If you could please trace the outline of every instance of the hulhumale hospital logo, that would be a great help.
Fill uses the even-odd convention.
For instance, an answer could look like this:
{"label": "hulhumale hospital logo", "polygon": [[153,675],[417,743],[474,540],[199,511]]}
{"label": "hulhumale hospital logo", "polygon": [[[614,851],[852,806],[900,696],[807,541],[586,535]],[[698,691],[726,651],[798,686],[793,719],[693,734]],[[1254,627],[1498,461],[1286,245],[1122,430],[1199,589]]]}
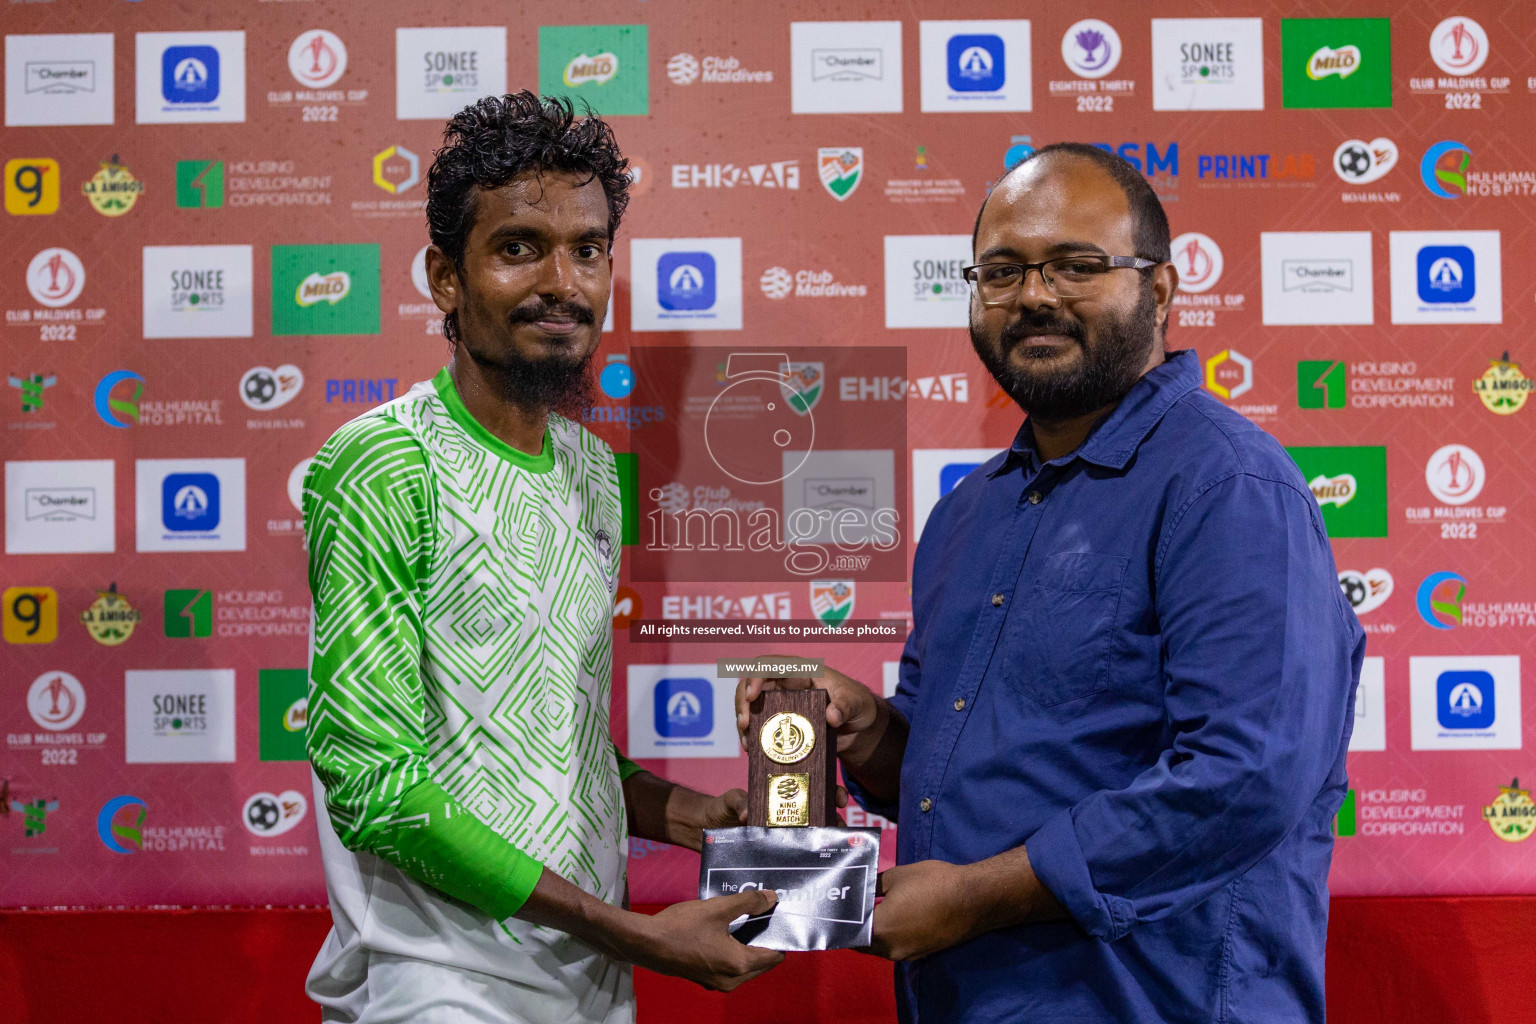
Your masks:
{"label": "hulhumale hospital logo", "polygon": [[[97,385],[94,395],[94,407],[99,417],[108,425],[115,428],[128,428],[139,419],[138,403],[144,390],[144,378],[133,371],[117,370],[106,374]],[[125,382],[131,382],[131,387],[117,387]],[[114,398],[114,388],[118,394]]]}
{"label": "hulhumale hospital logo", "polygon": [[1466,579],[1459,574],[1447,571],[1431,573],[1421,584],[1417,591],[1416,606],[1421,618],[1429,625],[1437,629],[1451,629],[1463,623],[1462,603],[1466,592]]}
{"label": "hulhumale hospital logo", "polygon": [[1467,191],[1467,172],[1473,154],[1469,146],[1453,140],[1443,140],[1429,147],[1421,160],[1421,179],[1428,190],[1437,197],[1454,199],[1464,196]]}
{"label": "hulhumale hospital logo", "polygon": [[130,795],[120,795],[106,802],[97,816],[97,828],[99,837],[105,846],[114,853],[130,854],[143,850],[143,823],[147,815],[147,804],[138,797]]}

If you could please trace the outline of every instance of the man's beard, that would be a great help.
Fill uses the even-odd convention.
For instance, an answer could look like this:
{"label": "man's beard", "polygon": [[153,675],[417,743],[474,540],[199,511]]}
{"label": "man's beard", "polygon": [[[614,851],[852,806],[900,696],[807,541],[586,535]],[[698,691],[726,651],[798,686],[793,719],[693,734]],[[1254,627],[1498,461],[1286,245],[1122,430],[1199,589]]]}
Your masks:
{"label": "man's beard", "polygon": [[[1058,421],[1085,415],[1122,399],[1141,377],[1156,339],[1156,300],[1150,288],[1143,288],[1135,308],[1126,316],[1106,322],[1096,343],[1088,345],[1081,323],[1046,309],[1024,314],[1001,332],[1000,349],[995,354],[979,335],[978,323],[971,321],[973,349],[1006,394],[1031,416],[1046,421]],[[1027,334],[1043,332],[1071,337],[1083,351],[1082,362],[1075,368],[1045,376],[1015,365],[1007,358],[1012,349],[1026,340]],[[1026,358],[1049,359],[1061,351],[1040,349],[1037,357],[1026,351]]]}
{"label": "man's beard", "polygon": [[[578,357],[571,350],[532,359],[525,357],[513,344],[498,352],[486,352],[464,336],[457,341],[476,364],[493,372],[486,376],[500,385],[502,398],[523,408],[550,411],[579,422],[594,403],[596,391],[592,351]],[[530,323],[552,314],[563,313],[588,326],[596,322],[592,311],[584,306],[566,303],[551,306],[537,300],[517,306],[509,316],[509,324]]]}

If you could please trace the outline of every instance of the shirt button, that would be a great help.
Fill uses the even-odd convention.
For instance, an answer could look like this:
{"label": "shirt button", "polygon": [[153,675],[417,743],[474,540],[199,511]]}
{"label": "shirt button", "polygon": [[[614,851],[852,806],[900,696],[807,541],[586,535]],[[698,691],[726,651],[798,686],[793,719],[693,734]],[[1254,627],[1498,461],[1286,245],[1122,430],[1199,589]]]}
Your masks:
{"label": "shirt button", "polygon": [[954,702],[953,706],[956,711],[962,711],[966,705],[966,700],[962,697],[958,697]]}
{"label": "shirt button", "polygon": [[932,802],[930,798],[925,797],[920,800],[919,806],[921,811],[926,813],[930,811],[932,806]]}
{"label": "shirt button", "polygon": [[1004,602],[1004,596],[1001,592],[992,594],[991,602],[994,607],[1000,607]]}
{"label": "shirt button", "polygon": [[1042,494],[1038,491],[1030,491],[1027,498],[1030,504],[1039,504],[1042,499]]}

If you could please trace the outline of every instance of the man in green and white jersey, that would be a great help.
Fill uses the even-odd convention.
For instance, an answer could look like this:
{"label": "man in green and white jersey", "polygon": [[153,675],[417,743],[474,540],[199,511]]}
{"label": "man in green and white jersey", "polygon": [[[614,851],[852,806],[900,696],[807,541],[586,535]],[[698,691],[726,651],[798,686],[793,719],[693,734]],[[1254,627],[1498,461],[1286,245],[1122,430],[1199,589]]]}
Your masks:
{"label": "man in green and white jersey", "polygon": [[625,911],[627,834],[699,848],[702,829],[744,821],[744,794],[709,797],[663,781],[626,760],[610,740],[611,608],[619,573],[621,506],[615,459],[609,447],[570,419],[591,402],[591,366],[611,288],[613,239],[627,202],[627,166],[606,123],[527,93],[483,99],[452,118],[429,176],[427,271],[453,355],[436,377],[341,427],[323,446],[305,477],[304,509],[314,610],[308,736],[333,925],[306,984],[328,1022],[628,1022],[634,1018],[630,963],[726,990],[778,963],[782,954],[747,947],[729,936],[730,921],[771,908],[771,892],[680,904],[651,917]]}

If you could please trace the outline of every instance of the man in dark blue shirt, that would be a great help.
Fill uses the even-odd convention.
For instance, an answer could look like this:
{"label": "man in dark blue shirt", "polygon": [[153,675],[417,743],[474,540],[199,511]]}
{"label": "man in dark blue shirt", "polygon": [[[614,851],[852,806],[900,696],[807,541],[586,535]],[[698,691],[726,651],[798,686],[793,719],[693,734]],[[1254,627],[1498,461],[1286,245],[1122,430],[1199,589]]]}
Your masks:
{"label": "man in dark blue shirt", "polygon": [[[1088,146],[1048,146],[1007,175],[985,202],[976,227],[970,331],[978,357],[1028,416],[1011,445],[965,479],[933,509],[916,552],[913,575],[914,626],[901,659],[899,689],[889,702],[836,672],[823,679],[845,779],[863,806],[899,821],[898,866],[883,874],[872,949],[895,960],[902,1020],[935,1022],[1321,1022],[1332,817],[1346,792],[1345,758],[1365,637],[1341,592],[1319,509],[1298,469],[1273,438],[1202,391],[1196,353],[1165,351],[1166,323],[1177,284],[1165,214],[1145,179],[1123,160]],[[747,680],[738,692],[738,713],[762,687],[795,682]]]}

